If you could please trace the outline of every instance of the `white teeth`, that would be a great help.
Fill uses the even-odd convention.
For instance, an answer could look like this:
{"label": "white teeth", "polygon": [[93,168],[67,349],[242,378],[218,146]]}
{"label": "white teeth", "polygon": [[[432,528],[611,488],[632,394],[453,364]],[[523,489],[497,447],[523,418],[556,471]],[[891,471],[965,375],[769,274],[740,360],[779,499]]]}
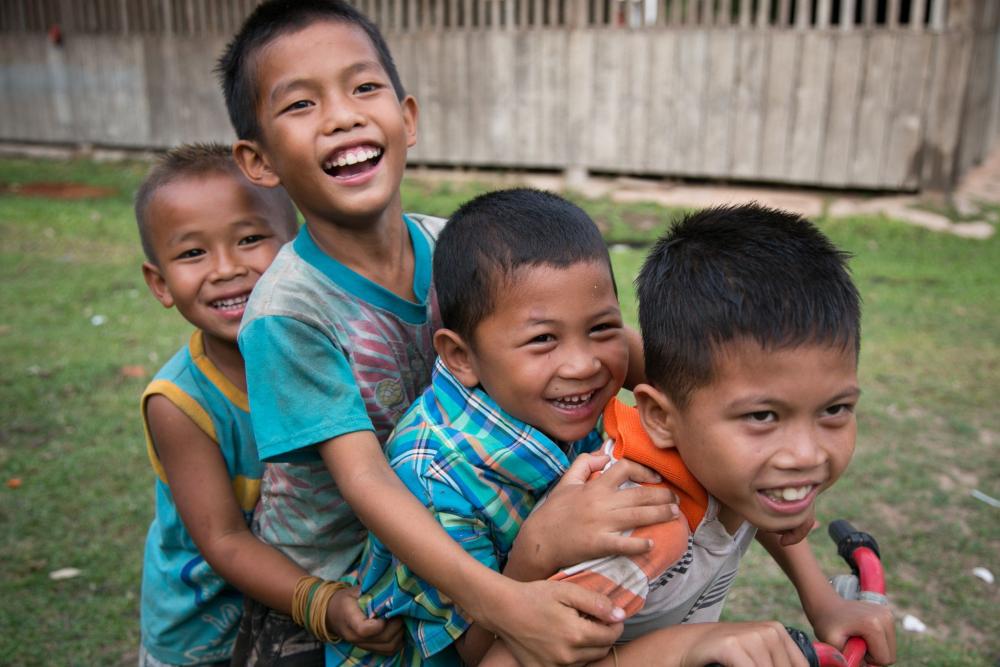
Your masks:
{"label": "white teeth", "polygon": [[764,491],[765,495],[774,500],[790,502],[801,500],[805,498],[811,490],[812,485],[799,487],[788,487],[776,489],[771,489]]}
{"label": "white teeth", "polygon": [[378,157],[381,153],[381,149],[359,149],[341,154],[336,160],[329,160],[323,163],[323,170],[329,170],[335,167],[341,167],[355,164]]}
{"label": "white teeth", "polygon": [[560,405],[570,407],[574,407],[587,402],[593,397],[594,392],[590,392],[586,394],[562,397],[554,400],[554,402]]}
{"label": "white teeth", "polygon": [[242,305],[248,301],[248,296],[246,295],[214,301],[211,303],[212,307],[219,308],[230,308]]}

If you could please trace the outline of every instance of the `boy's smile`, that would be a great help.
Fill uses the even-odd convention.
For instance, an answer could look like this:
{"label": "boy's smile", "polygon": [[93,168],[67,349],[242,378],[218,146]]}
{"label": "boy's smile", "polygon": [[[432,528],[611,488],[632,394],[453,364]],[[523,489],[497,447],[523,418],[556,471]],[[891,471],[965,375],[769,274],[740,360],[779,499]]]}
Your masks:
{"label": "boy's smile", "polygon": [[[398,189],[405,163],[407,149],[416,142],[416,104],[409,96],[400,102],[370,40],[360,28],[346,23],[322,21],[273,40],[258,55],[258,114],[262,135],[260,142],[239,142],[258,152],[266,177],[281,183],[309,222],[334,222],[341,225],[370,224],[389,208],[399,208]],[[239,157],[246,170],[253,172],[243,157]],[[401,209],[389,214],[400,217]]]}
{"label": "boy's smile", "polygon": [[267,196],[237,174],[214,173],[209,175],[180,179],[161,187],[152,200],[148,211],[150,236],[159,266],[147,262],[143,268],[147,283],[164,306],[176,306],[185,318],[204,332],[207,338],[234,344],[246,303],[257,280],[271,262],[283,243],[290,240],[291,230],[284,227],[285,212],[274,206]]}
{"label": "boy's smile", "polygon": [[494,309],[476,328],[468,355],[470,371],[467,375],[455,374],[467,386],[478,384],[508,413],[561,442],[577,441],[592,430],[606,403],[622,386],[627,368],[628,354],[619,305],[614,290],[609,267],[603,261],[575,263],[567,267],[530,266],[517,269],[514,279],[499,289]]}
{"label": "boy's smile", "polygon": [[840,476],[853,454],[856,435],[855,405],[860,395],[857,385],[856,353],[832,345],[806,344],[791,348],[765,349],[753,341],[725,342],[715,356],[712,383],[693,390],[686,407],[670,409],[672,441],[662,446],[676,446],[689,470],[721,504],[719,518],[731,533],[745,520],[765,531],[788,530],[802,523],[818,495]]}

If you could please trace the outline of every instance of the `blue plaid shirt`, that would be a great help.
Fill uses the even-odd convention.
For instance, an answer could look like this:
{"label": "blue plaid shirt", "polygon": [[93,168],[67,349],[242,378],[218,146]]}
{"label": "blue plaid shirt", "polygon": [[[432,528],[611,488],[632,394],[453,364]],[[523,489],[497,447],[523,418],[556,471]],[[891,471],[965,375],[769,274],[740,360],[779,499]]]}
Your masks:
{"label": "blue plaid shirt", "polygon": [[[541,496],[563,475],[572,456],[599,448],[602,440],[599,430],[567,447],[568,454],[545,434],[506,413],[482,389],[467,390],[438,359],[430,385],[398,423],[386,446],[390,464],[408,488],[428,507],[451,537],[483,564],[500,572],[520,527]],[[445,596],[414,574],[370,534],[360,564],[361,603],[367,614],[383,618],[403,617],[408,633],[404,652],[391,658],[371,654],[344,643],[327,646],[326,665],[461,665],[452,644],[471,624]]]}

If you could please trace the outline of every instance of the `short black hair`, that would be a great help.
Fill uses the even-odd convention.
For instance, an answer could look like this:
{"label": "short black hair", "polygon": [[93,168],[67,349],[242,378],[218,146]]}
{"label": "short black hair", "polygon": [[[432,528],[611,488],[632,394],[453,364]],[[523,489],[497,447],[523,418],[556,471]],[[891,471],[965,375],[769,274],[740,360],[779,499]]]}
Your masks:
{"label": "short black hair", "polygon": [[796,214],[754,204],[712,208],[685,215],[653,246],[637,278],[639,320],[645,355],[645,370],[648,380],[683,408],[694,390],[713,381],[715,357],[724,345],[738,339],[753,340],[766,349],[793,347],[810,343],[834,344],[858,353],[860,345],[860,297],[847,269],[848,254],[836,248],[813,224]]}
{"label": "short black hair", "polygon": [[[192,143],[178,146],[170,150],[159,159],[139,188],[135,196],[134,209],[141,244],[147,260],[155,265],[159,265],[149,232],[149,207],[156,193],[165,186],[181,179],[202,177],[211,174],[229,175],[235,179],[249,183],[234,160],[231,146],[219,143]],[[269,188],[258,187],[262,195],[270,199],[282,213],[290,230],[295,230],[297,223],[297,212],[289,197],[281,187]]]}
{"label": "short black hair", "polygon": [[376,25],[357,9],[344,0],[270,0],[259,5],[247,18],[219,58],[215,70],[220,79],[230,120],[238,139],[257,141],[261,139],[257,111],[257,105],[261,92],[258,88],[257,73],[257,59],[262,49],[279,37],[298,31],[320,21],[339,22],[357,26],[365,32],[372,44],[399,100],[405,98],[405,92],[387,44]]}
{"label": "short black hair", "polygon": [[572,203],[552,193],[528,188],[514,188],[480,195],[460,207],[444,228],[436,245],[433,262],[434,282],[443,324],[472,345],[477,325],[492,313],[499,293],[511,284],[520,268],[543,266],[567,267],[580,262],[602,262],[612,269],[607,247],[597,226],[585,212]]}

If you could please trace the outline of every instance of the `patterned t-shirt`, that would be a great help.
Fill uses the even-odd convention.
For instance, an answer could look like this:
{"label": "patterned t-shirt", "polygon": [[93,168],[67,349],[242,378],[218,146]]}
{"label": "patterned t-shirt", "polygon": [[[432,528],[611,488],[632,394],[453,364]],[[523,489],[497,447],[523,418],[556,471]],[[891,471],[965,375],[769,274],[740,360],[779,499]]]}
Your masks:
{"label": "patterned t-shirt", "polygon": [[413,289],[417,301],[407,301],[358,274],[321,251],[304,226],[294,241],[284,247],[258,282],[245,312],[238,341],[245,360],[251,414],[260,457],[266,464],[261,486],[261,500],[254,522],[254,532],[312,574],[334,580],[348,572],[362,551],[366,532],[338,490],[315,445],[347,433],[368,430],[384,443],[395,424],[428,383],[434,359],[432,334],[440,324],[431,278],[432,247],[444,220],[408,214],[405,219],[415,258]]}

